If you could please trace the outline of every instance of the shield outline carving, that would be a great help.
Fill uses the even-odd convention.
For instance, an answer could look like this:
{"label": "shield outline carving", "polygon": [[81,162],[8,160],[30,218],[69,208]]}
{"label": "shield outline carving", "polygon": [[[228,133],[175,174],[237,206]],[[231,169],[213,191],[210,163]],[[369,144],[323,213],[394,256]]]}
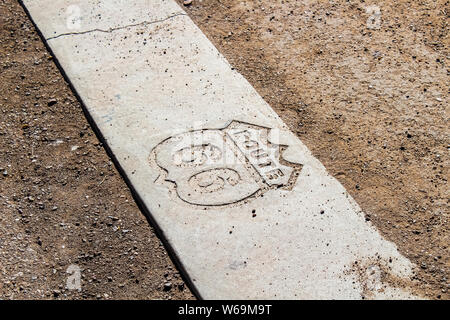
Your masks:
{"label": "shield outline carving", "polygon": [[[149,159],[151,165],[161,173],[154,182],[168,185],[181,201],[190,205],[206,208],[223,207],[247,202],[272,189],[291,190],[295,185],[303,165],[285,160],[282,155],[288,145],[271,143],[268,138],[271,128],[232,119],[229,124],[221,129],[196,129],[170,136],[159,143],[152,149]],[[218,156],[215,144],[210,141],[218,141],[222,137],[223,144],[221,150],[222,154]],[[184,156],[182,149],[191,148]],[[175,155],[181,151],[181,155]]]}

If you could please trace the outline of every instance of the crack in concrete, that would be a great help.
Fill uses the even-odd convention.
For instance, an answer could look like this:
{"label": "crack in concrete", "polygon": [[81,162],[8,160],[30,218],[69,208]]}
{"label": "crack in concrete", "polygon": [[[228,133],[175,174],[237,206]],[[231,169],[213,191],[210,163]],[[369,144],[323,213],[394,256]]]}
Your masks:
{"label": "crack in concrete", "polygon": [[79,35],[91,33],[95,32],[110,33],[119,30],[132,27],[142,26],[160,23],[179,16],[187,16],[187,14],[185,13],[178,13],[169,16],[163,19],[152,21],[144,21],[139,23],[123,26],[107,29],[109,30],[99,29],[98,28],[94,29],[80,32],[74,32],[64,33],[54,36],[45,39],[48,41],[61,37],[66,36]]}

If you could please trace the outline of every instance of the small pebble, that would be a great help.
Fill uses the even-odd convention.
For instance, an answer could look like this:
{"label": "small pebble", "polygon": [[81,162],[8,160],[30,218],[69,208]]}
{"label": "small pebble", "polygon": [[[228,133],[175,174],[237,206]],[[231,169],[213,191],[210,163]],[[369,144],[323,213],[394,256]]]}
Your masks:
{"label": "small pebble", "polygon": [[166,282],[164,285],[164,291],[168,291],[171,290],[172,286],[172,283],[170,282]]}
{"label": "small pebble", "polygon": [[57,102],[57,100],[55,99],[50,99],[47,104],[49,105],[47,106],[52,106],[56,104]]}

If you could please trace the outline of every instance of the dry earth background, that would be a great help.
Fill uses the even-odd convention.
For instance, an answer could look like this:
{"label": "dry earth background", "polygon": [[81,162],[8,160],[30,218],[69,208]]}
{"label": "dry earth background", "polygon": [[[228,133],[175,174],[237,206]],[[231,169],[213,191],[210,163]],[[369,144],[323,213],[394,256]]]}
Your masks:
{"label": "dry earth background", "polygon": [[[446,63],[449,56],[448,1],[272,1],[194,0],[186,11],[238,71],[242,73],[291,128],[353,196],[373,223],[386,238],[396,243],[400,251],[419,266],[411,288],[433,299],[449,299],[448,167],[449,161],[448,102],[449,72]],[[160,242],[134,202],[128,189],[85,119],[78,102],[68,87],[24,12],[16,0],[0,0],[0,205],[0,298],[193,298]],[[82,267],[82,292],[65,290],[66,270],[71,263]],[[377,5],[381,10],[381,28],[368,29],[366,6]]]}

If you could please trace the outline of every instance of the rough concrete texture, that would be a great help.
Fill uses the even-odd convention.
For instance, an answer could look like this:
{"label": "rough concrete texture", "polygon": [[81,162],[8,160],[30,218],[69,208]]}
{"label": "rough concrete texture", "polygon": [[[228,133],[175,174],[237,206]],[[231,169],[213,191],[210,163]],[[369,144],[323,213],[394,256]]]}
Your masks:
{"label": "rough concrete texture", "polygon": [[24,3],[133,186],[179,259],[194,287],[202,297],[223,299],[268,298],[409,298],[408,279],[413,273],[413,265],[398,252],[394,244],[383,239],[365,218],[357,205],[337,180],[330,176],[322,165],[287,127],[241,75],[234,70],[203,34],[173,1],[100,1],[95,4],[85,1],[78,2],[80,24],[76,31],[67,27],[67,10],[71,1],[29,1]]}

